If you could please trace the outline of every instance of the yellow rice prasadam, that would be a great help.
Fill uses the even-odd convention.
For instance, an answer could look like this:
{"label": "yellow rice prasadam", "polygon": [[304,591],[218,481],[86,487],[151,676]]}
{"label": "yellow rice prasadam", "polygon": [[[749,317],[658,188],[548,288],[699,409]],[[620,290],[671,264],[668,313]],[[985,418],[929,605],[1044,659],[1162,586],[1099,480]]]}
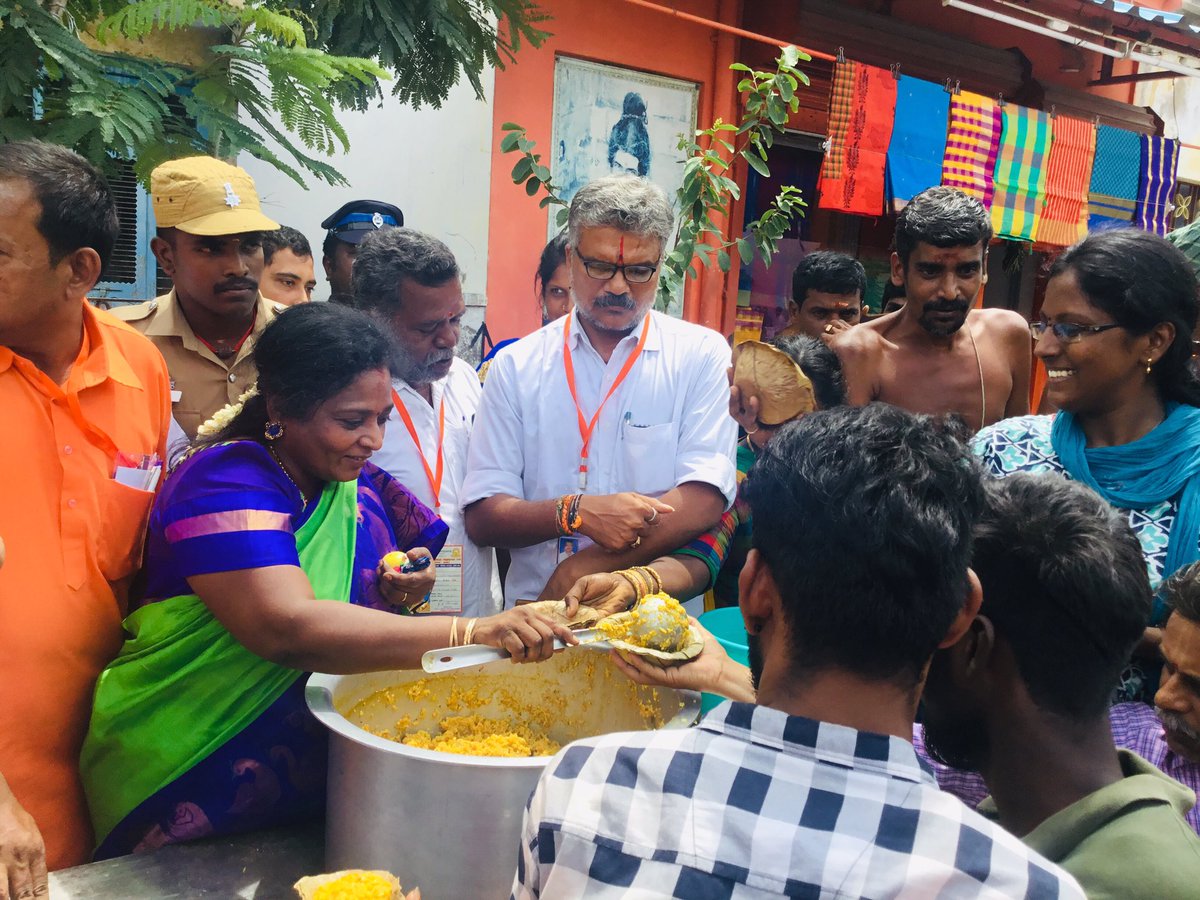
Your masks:
{"label": "yellow rice prasadam", "polygon": [[[568,675],[561,684],[545,685],[532,700],[528,691],[507,682],[503,676],[460,673],[428,677],[380,690],[363,699],[344,713],[351,722],[376,736],[412,747],[456,754],[495,757],[540,757],[554,755],[566,741],[601,732],[583,727],[592,712],[592,700],[586,692],[575,691],[575,686],[603,681],[620,693],[646,729],[660,728],[665,723],[659,690],[635,685],[597,653],[582,651],[561,662]],[[414,711],[413,703],[424,704]],[[390,710],[396,718],[385,715]]]}

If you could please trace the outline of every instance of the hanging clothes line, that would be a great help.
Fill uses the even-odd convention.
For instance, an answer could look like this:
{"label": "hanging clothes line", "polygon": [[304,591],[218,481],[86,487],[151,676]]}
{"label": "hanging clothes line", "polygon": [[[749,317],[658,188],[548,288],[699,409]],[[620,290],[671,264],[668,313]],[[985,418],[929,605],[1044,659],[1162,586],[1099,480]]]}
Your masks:
{"label": "hanging clothes line", "polygon": [[[775,38],[725,24],[725,23],[662,6],[649,0],[625,0],[625,2],[728,33],[776,47],[782,47],[790,44],[813,58],[833,62],[838,59],[835,55],[796,45],[792,42]],[[1200,151],[1200,145],[1181,141],[1178,146],[1187,149]]]}

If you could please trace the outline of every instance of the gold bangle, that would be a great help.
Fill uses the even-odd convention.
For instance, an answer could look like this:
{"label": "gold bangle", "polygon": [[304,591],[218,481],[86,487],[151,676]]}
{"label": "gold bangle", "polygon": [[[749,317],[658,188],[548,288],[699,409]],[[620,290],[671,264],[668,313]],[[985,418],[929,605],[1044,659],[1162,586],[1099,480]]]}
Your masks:
{"label": "gold bangle", "polygon": [[455,616],[451,620],[450,644],[448,645],[452,648],[458,646],[458,639],[457,630],[459,617]]}
{"label": "gold bangle", "polygon": [[645,573],[652,582],[653,593],[663,593],[663,583],[660,575],[651,567],[647,566],[637,568]]}
{"label": "gold bangle", "polygon": [[473,634],[478,618],[471,618],[467,623],[464,631],[463,640],[463,645],[469,645],[473,643]]}
{"label": "gold bangle", "polygon": [[629,570],[622,570],[615,573],[613,573],[626,580],[635,593],[634,601],[640,599],[640,592],[638,584]]}
{"label": "gold bangle", "polygon": [[623,570],[619,573],[627,578],[634,587],[637,600],[640,600],[648,594],[651,586],[649,580],[635,567],[627,570]]}

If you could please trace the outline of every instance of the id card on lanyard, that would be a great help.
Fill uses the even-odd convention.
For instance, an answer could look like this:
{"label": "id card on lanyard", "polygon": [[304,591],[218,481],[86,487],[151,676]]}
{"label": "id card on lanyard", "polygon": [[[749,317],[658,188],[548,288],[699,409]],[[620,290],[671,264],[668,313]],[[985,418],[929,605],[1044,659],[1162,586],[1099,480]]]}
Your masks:
{"label": "id card on lanyard", "polygon": [[434,561],[436,576],[435,585],[426,598],[429,604],[428,613],[463,613],[464,547],[459,544],[445,544]]}
{"label": "id card on lanyard", "polygon": [[[464,566],[463,545],[444,545],[434,562],[436,577],[435,586],[427,597],[430,613],[461,613],[463,608],[463,586]],[[438,427],[435,466],[431,468],[425,456],[421,442],[413,421],[397,391],[392,389],[393,403],[413,443],[429,483],[435,513],[441,517],[440,498],[444,473],[445,397],[443,393],[438,406]]]}
{"label": "id card on lanyard", "polygon": [[[646,314],[640,337],[634,349],[624,363],[590,420],[586,419],[578,398],[575,373],[569,340],[572,315],[567,317],[564,327],[564,365],[569,391],[577,413],[577,422],[581,440],[578,486],[581,492],[586,492],[588,481],[588,462],[591,438],[604,406],[627,377],[641,354],[647,340],[650,326],[650,315]],[[560,559],[563,554],[560,547]]]}

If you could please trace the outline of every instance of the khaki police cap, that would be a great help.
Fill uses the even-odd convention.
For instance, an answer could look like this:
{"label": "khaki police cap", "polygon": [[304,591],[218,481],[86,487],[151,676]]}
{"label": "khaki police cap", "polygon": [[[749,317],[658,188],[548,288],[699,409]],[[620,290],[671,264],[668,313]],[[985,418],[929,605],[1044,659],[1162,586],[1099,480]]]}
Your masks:
{"label": "khaki police cap", "polygon": [[172,227],[191,234],[206,236],[226,235],[279,229],[280,225],[262,214],[254,182],[246,170],[212,157],[198,156],[162,163],[151,172],[151,193],[157,228]]}

